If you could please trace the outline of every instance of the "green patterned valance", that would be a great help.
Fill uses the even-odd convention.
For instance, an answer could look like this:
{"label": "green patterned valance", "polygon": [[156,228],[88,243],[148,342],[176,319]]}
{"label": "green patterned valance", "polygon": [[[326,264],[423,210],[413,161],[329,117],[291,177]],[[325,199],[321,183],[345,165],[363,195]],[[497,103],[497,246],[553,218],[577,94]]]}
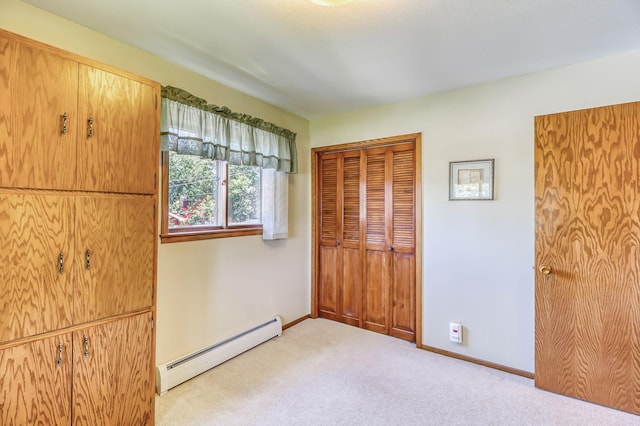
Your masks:
{"label": "green patterned valance", "polygon": [[161,135],[161,150],[166,151],[174,151],[180,154],[197,155],[208,159],[227,161],[232,164],[249,165],[291,173],[297,173],[297,157],[294,132],[245,114],[232,112],[229,108],[209,104],[204,100],[178,88],[168,86],[162,88]]}

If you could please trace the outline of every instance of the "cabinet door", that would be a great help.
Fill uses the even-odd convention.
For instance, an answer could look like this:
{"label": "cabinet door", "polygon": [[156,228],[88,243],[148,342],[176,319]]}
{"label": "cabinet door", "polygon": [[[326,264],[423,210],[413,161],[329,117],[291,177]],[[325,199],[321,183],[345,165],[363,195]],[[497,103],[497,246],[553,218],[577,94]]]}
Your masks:
{"label": "cabinet door", "polygon": [[[72,287],[70,274],[73,262],[73,199],[65,196],[37,195],[8,192],[0,192],[0,291],[0,342],[37,334],[70,326],[72,319]],[[62,256],[62,272],[60,266],[60,256]]]}
{"label": "cabinet door", "polygon": [[153,194],[155,190],[155,175],[158,163],[159,147],[159,111],[157,107],[157,88],[107,71],[81,64],[79,70],[79,110],[78,153],[77,185],[78,190]]}
{"label": "cabinet door", "polygon": [[153,411],[154,385],[152,365],[152,317],[149,312],[131,317],[106,323],[75,332],[73,338],[73,356],[74,360],[73,381],[73,425],[145,425],[153,423]]}
{"label": "cabinet door", "polygon": [[72,189],[75,177],[76,150],[74,125],[77,118],[77,84],[78,64],[46,49],[19,42],[5,35],[0,36],[0,186],[5,187]]}
{"label": "cabinet door", "polygon": [[71,419],[71,333],[0,350],[0,424],[6,426],[37,425],[71,425]]}
{"label": "cabinet door", "polygon": [[76,218],[76,250],[77,256],[74,292],[75,307],[74,314],[75,323],[78,324],[151,307],[153,302],[155,218],[154,209],[154,200],[149,197],[138,197],[134,196],[118,197],[105,195],[92,197],[88,196],[77,197]]}

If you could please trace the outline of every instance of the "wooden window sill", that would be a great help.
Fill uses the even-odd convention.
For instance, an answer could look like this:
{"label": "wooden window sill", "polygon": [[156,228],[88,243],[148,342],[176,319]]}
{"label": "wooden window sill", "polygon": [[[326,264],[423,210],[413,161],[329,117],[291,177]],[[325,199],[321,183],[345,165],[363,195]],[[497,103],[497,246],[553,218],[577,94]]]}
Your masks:
{"label": "wooden window sill", "polygon": [[161,241],[162,244],[169,243],[204,240],[211,239],[225,238],[243,236],[258,235],[262,235],[263,231],[261,227],[257,228],[247,228],[216,230],[212,230],[188,232],[165,233],[160,235]]}

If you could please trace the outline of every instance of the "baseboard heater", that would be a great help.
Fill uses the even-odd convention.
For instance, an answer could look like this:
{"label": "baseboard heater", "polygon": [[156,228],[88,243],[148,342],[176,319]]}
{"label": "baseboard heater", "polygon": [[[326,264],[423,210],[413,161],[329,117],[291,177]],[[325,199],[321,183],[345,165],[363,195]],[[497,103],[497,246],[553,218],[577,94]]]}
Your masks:
{"label": "baseboard heater", "polygon": [[156,391],[160,396],[172,388],[260,344],[282,334],[282,323],[280,317],[277,316],[271,320],[210,346],[199,350],[163,365],[157,366],[156,373]]}

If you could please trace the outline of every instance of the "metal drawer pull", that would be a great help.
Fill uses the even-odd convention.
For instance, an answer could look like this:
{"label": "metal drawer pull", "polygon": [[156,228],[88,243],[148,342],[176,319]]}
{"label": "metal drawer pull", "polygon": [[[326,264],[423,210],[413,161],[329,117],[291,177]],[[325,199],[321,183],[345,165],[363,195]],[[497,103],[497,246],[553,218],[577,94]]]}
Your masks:
{"label": "metal drawer pull", "polygon": [[88,138],[92,138],[93,134],[93,119],[91,116],[88,120]]}
{"label": "metal drawer pull", "polygon": [[89,340],[88,336],[84,336],[84,340],[83,338],[84,344],[84,357],[89,357]]}
{"label": "metal drawer pull", "polygon": [[89,270],[90,270],[90,266],[91,253],[90,249],[87,249],[86,252],[86,269]]}
{"label": "metal drawer pull", "polygon": [[62,130],[61,132],[64,136],[67,132],[67,122],[68,116],[66,112],[64,112],[63,116],[62,114],[63,121]]}
{"label": "metal drawer pull", "polygon": [[63,346],[60,342],[60,344],[58,344],[58,356],[56,362],[59,367],[62,363],[63,351]]}
{"label": "metal drawer pull", "polygon": [[59,260],[59,273],[61,273],[61,275],[64,271],[64,257],[63,252],[60,252],[58,262]]}

